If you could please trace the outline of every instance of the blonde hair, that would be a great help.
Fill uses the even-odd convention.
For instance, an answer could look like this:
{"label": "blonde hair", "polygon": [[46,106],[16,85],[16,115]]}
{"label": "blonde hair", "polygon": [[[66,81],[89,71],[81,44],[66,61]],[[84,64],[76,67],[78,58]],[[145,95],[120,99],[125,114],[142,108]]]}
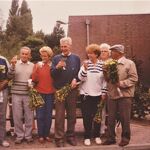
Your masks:
{"label": "blonde hair", "polygon": [[67,44],[72,45],[72,39],[69,37],[65,37],[60,39],[60,44],[66,43]]}
{"label": "blonde hair", "polygon": [[100,55],[100,48],[98,44],[91,44],[86,47],[86,51],[87,53],[91,53],[91,52],[95,54],[99,57]]}
{"label": "blonde hair", "polygon": [[47,46],[43,46],[39,51],[41,55],[42,52],[48,52],[46,53],[50,56],[48,57],[51,57],[53,56],[53,52],[51,48]]}

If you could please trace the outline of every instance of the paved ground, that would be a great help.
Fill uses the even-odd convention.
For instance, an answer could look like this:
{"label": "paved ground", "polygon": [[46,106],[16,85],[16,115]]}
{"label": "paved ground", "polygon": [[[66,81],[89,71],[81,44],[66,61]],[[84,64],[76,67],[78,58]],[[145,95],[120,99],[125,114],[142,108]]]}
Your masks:
{"label": "paved ground", "polygon": [[[142,122],[132,121],[131,125],[132,135],[131,141],[129,145],[123,148],[118,146],[117,144],[113,145],[109,146],[105,146],[101,145],[99,146],[94,143],[94,141],[92,141],[92,146],[88,147],[83,145],[83,132],[82,119],[77,119],[76,129],[78,144],[76,147],[73,147],[68,144],[66,144],[64,148],[56,148],[53,138],[54,132],[54,120],[52,126],[51,135],[52,141],[48,143],[40,144],[37,140],[37,134],[34,135],[34,143],[30,144],[28,144],[25,142],[24,142],[20,145],[15,145],[14,142],[14,137],[8,136],[7,137],[7,138],[11,145],[9,148],[6,149],[10,150],[20,150],[18,149],[25,150],[46,150],[50,149],[55,150],[59,149],[66,150],[89,150],[87,149],[96,150],[150,150],[150,122]],[[117,143],[120,141],[120,134],[121,130],[120,126],[117,130]],[[4,150],[4,148],[0,146],[0,150]],[[9,125],[7,125],[7,128],[9,128]],[[105,138],[101,139],[104,140],[104,139]]]}

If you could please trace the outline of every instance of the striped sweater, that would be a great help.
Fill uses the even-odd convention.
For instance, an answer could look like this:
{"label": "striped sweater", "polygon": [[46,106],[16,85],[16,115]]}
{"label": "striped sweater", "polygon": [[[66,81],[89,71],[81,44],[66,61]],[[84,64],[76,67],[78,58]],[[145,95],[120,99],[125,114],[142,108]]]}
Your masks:
{"label": "striped sweater", "polygon": [[9,68],[8,75],[9,78],[13,79],[13,83],[11,89],[11,93],[14,94],[27,95],[28,93],[28,79],[32,78],[31,77],[34,65],[34,64],[30,62],[24,63],[20,60],[18,61],[17,62],[15,68],[16,69],[12,68],[12,66]]}
{"label": "striped sweater", "polygon": [[96,96],[105,95],[107,92],[107,84],[104,78],[102,66],[103,64],[103,62],[99,60],[98,59],[96,64],[94,64],[89,60],[87,61],[88,67],[86,71],[82,65],[78,74],[79,79],[83,82],[82,83],[79,88],[80,92],[80,94],[82,94],[92,96]]}

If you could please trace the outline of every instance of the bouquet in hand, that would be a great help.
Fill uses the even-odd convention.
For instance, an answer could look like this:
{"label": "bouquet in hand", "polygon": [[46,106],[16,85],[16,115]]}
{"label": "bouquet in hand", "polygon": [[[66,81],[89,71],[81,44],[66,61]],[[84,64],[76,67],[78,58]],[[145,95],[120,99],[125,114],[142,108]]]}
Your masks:
{"label": "bouquet in hand", "polygon": [[30,88],[29,93],[30,99],[29,103],[29,107],[33,110],[37,108],[42,107],[45,103],[42,97],[37,91],[35,88],[31,87]]}
{"label": "bouquet in hand", "polygon": [[0,65],[0,72],[5,73],[5,65]]}
{"label": "bouquet in hand", "polygon": [[105,73],[106,77],[106,79],[112,83],[113,84],[114,84],[118,83],[119,79],[117,67],[117,63],[118,65],[117,61],[113,60],[109,60],[111,61],[107,61],[104,65],[104,68],[106,68],[105,72],[106,71]]}
{"label": "bouquet in hand", "polygon": [[[117,84],[119,81],[118,71],[117,67],[118,63],[116,60],[109,60],[111,61],[107,61],[104,65],[104,76],[105,76],[107,81],[109,81],[113,84]],[[122,97],[123,96],[119,87],[117,87],[117,91],[118,91],[120,97]]]}
{"label": "bouquet in hand", "polygon": [[97,111],[93,120],[95,121],[93,122],[100,123],[101,123],[102,119],[102,111],[104,107],[105,103],[104,99],[103,101],[102,99],[99,104],[96,106],[98,107]]}
{"label": "bouquet in hand", "polygon": [[68,96],[71,91],[71,85],[69,84],[67,84],[60,89],[55,92],[55,99],[57,102],[61,102],[65,101],[66,97]]}

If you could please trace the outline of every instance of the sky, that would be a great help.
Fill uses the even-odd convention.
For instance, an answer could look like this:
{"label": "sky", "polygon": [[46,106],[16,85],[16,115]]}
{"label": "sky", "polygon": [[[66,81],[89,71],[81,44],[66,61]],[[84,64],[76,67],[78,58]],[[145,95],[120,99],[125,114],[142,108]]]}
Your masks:
{"label": "sky", "polygon": [[[28,4],[28,6],[31,10],[33,19],[33,28],[35,32],[41,30],[45,33],[47,34],[52,32],[53,28],[55,25],[57,20],[60,20],[64,22],[68,23],[68,17],[70,16],[91,15],[96,15],[125,14],[150,14],[150,0],[26,0]],[[11,0],[0,0],[0,14],[2,17],[4,21],[4,29],[8,17],[10,6],[11,8]],[[62,25],[66,32],[67,28],[67,25]],[[19,0],[19,1],[21,5],[22,0]]]}

